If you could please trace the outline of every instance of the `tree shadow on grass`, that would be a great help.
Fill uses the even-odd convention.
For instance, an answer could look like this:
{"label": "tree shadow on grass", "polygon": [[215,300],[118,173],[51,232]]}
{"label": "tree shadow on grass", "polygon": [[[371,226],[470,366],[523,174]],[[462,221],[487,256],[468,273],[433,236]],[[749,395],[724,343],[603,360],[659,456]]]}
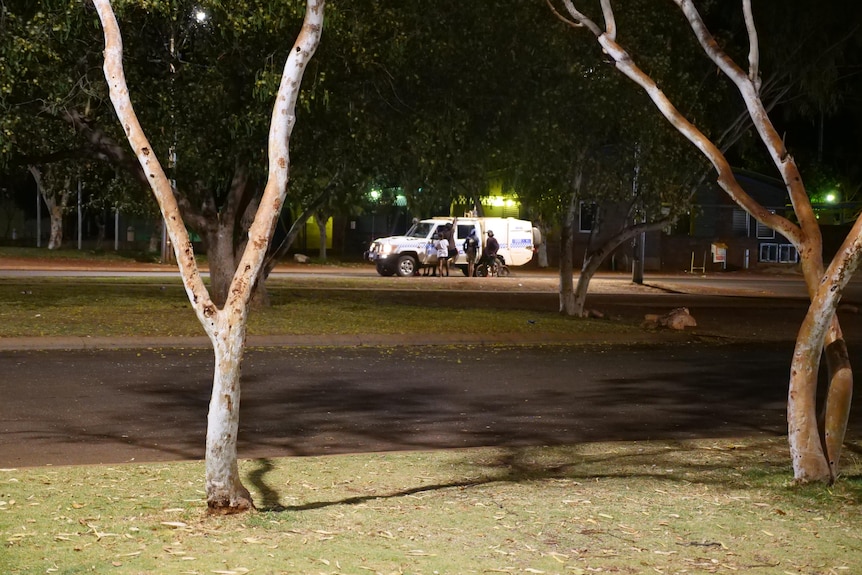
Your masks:
{"label": "tree shadow on grass", "polygon": [[[498,483],[524,483],[551,480],[568,480],[584,486],[599,480],[645,480],[653,490],[655,482],[707,485],[732,490],[765,490],[778,496],[798,494],[791,485],[792,474],[786,459],[786,442],[781,438],[759,438],[736,442],[717,440],[711,445],[707,442],[666,441],[640,442],[634,445],[592,444],[535,448],[527,447],[494,448],[485,453],[472,451],[459,462],[446,465],[453,468],[452,479],[392,491],[323,500],[314,500],[292,505],[283,505],[277,489],[266,483],[265,476],[276,468],[272,460],[255,460],[258,467],[249,474],[250,481],[264,497],[259,511],[274,513],[310,511],[329,507],[352,506],[379,500],[388,500],[450,489],[468,488]],[[847,503],[862,504],[862,479],[857,475],[848,477],[840,498]]]}

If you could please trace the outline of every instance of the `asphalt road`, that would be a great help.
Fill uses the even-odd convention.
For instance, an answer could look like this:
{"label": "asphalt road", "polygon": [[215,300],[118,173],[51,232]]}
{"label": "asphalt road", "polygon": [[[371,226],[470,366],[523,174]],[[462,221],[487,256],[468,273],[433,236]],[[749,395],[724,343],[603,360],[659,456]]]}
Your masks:
{"label": "asphalt road", "polygon": [[[518,446],[601,441],[784,434],[788,368],[792,347],[787,343],[752,345],[700,345],[581,347],[560,345],[505,347],[472,346],[273,348],[249,350],[244,365],[239,456],[245,458],[477,446]],[[206,350],[0,351],[0,373],[5,374],[0,401],[0,467],[201,459],[212,373],[212,355],[207,349]],[[860,430],[862,405],[855,405],[850,428]]]}

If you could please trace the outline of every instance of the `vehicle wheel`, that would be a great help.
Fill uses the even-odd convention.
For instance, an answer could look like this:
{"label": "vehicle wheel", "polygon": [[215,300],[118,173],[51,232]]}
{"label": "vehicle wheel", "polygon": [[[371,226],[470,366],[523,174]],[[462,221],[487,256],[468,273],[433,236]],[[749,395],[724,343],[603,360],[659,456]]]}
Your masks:
{"label": "vehicle wheel", "polygon": [[397,274],[402,277],[410,277],[414,275],[417,269],[417,264],[415,259],[412,256],[404,255],[399,257],[397,261],[396,270]]}
{"label": "vehicle wheel", "polygon": [[486,277],[488,274],[488,266],[484,264],[477,265],[477,266],[475,270],[475,275],[478,277]]}
{"label": "vehicle wheel", "polygon": [[511,272],[510,271],[508,267],[501,264],[498,268],[498,276],[501,277],[509,277]]}
{"label": "vehicle wheel", "polygon": [[466,265],[458,265],[457,267],[460,269],[464,276],[468,276],[469,272],[468,266]]}
{"label": "vehicle wheel", "polygon": [[395,273],[393,268],[378,263],[376,267],[378,274],[385,277],[391,276]]}

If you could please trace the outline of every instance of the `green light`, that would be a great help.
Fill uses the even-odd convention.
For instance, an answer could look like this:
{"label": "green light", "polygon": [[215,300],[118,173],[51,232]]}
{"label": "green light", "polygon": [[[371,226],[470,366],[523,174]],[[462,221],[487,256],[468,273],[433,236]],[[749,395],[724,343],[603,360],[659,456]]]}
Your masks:
{"label": "green light", "polygon": [[825,197],[826,202],[829,203],[833,203],[835,202],[837,198],[835,193],[829,192]]}

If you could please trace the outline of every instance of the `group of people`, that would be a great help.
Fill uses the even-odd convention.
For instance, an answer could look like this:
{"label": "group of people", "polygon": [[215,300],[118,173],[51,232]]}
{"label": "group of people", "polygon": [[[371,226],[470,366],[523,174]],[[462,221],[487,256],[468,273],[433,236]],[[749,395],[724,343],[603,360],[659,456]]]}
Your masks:
{"label": "group of people", "polygon": [[[454,265],[458,252],[455,240],[455,226],[450,222],[441,227],[427,247],[427,258],[430,262],[434,257],[438,258],[434,275],[449,276],[450,265]],[[480,243],[476,230],[474,227],[462,243],[468,266],[468,276],[474,277],[478,258]],[[488,237],[483,250],[483,258],[496,261],[499,244],[492,230],[487,232]],[[426,276],[434,268],[426,267]]]}

